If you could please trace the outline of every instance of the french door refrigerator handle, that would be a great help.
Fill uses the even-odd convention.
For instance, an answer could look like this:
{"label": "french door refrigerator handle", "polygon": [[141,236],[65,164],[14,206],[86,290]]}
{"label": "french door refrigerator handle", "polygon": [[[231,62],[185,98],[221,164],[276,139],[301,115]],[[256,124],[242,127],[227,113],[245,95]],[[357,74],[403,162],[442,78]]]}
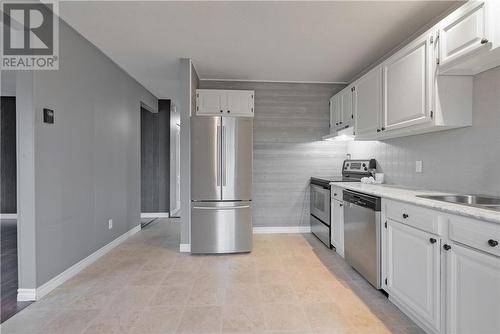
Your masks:
{"label": "french door refrigerator handle", "polygon": [[222,125],[222,186],[226,186],[227,163],[226,162],[227,157],[226,146],[226,129],[224,125]]}
{"label": "french door refrigerator handle", "polygon": [[216,184],[219,188],[221,181],[220,183],[221,173],[221,135],[220,137],[221,130],[221,126],[219,125],[217,125],[217,167],[216,174],[217,172],[216,179]]}
{"label": "french door refrigerator handle", "polygon": [[193,209],[208,210],[226,210],[241,209],[250,208],[250,205],[244,205],[240,206],[224,207],[206,207],[194,206]]}

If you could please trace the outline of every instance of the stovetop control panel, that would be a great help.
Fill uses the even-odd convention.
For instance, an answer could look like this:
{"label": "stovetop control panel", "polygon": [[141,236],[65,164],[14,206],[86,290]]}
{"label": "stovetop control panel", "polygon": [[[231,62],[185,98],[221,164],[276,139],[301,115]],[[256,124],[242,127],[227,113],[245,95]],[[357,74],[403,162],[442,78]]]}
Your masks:
{"label": "stovetop control panel", "polygon": [[345,175],[354,174],[361,174],[369,176],[371,171],[375,169],[376,169],[376,160],[374,159],[370,159],[368,160],[345,160],[343,163],[343,168],[342,173],[345,177]]}

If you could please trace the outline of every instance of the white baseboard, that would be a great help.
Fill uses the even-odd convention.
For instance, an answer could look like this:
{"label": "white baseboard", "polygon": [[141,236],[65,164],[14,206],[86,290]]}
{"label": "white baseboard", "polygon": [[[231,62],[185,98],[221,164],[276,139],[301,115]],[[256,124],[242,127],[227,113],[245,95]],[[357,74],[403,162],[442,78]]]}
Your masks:
{"label": "white baseboard", "polygon": [[36,300],[36,289],[18,289],[17,292],[17,301],[32,301]]}
{"label": "white baseboard", "polygon": [[[278,234],[299,233],[297,234],[304,233],[311,233],[311,226],[291,226],[289,227],[253,227],[253,234]],[[180,244],[179,248],[180,252],[191,252],[191,244]]]}
{"label": "white baseboard", "polygon": [[38,300],[77,274],[104,255],[133,235],[141,230],[141,225],[139,224],[117,238],[80,261],[36,289],[18,289],[17,301],[34,301]]}
{"label": "white baseboard", "polygon": [[17,219],[17,213],[13,213],[15,214],[0,214],[0,219]]}
{"label": "white baseboard", "polygon": [[143,218],[169,218],[169,213],[167,212],[158,212],[156,213],[141,213],[140,217]]}
{"label": "white baseboard", "polygon": [[180,212],[180,208],[177,208],[171,211],[171,215],[172,217],[177,216],[178,216],[178,215]]}
{"label": "white baseboard", "polygon": [[180,244],[179,251],[182,252],[191,252],[191,245],[189,244]]}
{"label": "white baseboard", "polygon": [[256,234],[270,234],[291,233],[310,233],[311,231],[311,227],[309,226],[285,226],[281,227],[253,227],[253,233]]}

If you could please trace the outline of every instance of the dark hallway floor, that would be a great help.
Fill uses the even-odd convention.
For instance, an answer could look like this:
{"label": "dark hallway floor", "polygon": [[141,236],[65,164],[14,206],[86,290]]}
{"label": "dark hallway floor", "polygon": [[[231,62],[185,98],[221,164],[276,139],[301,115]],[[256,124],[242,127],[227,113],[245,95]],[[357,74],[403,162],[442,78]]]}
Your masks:
{"label": "dark hallway floor", "polygon": [[9,318],[30,304],[32,302],[17,302],[18,275],[17,260],[17,224],[16,220],[8,219],[2,219],[0,222],[1,227],[0,240],[1,249],[0,270],[0,275],[1,287],[0,298],[1,302],[0,313],[2,323]]}

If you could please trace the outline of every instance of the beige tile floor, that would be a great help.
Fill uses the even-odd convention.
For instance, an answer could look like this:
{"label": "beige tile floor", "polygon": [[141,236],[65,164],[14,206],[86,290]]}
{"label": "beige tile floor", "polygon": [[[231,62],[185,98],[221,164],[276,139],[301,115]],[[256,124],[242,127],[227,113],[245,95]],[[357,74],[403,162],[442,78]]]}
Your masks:
{"label": "beige tile floor", "polygon": [[2,324],[1,333],[57,334],[126,333],[144,334],[149,333],[382,333],[424,333],[387,300],[385,296],[371,287],[339,257],[310,235],[254,235],[254,252],[249,254],[208,256],[179,254],[179,221],[165,219],[149,226],[110,252],[98,261],[39,301]]}

